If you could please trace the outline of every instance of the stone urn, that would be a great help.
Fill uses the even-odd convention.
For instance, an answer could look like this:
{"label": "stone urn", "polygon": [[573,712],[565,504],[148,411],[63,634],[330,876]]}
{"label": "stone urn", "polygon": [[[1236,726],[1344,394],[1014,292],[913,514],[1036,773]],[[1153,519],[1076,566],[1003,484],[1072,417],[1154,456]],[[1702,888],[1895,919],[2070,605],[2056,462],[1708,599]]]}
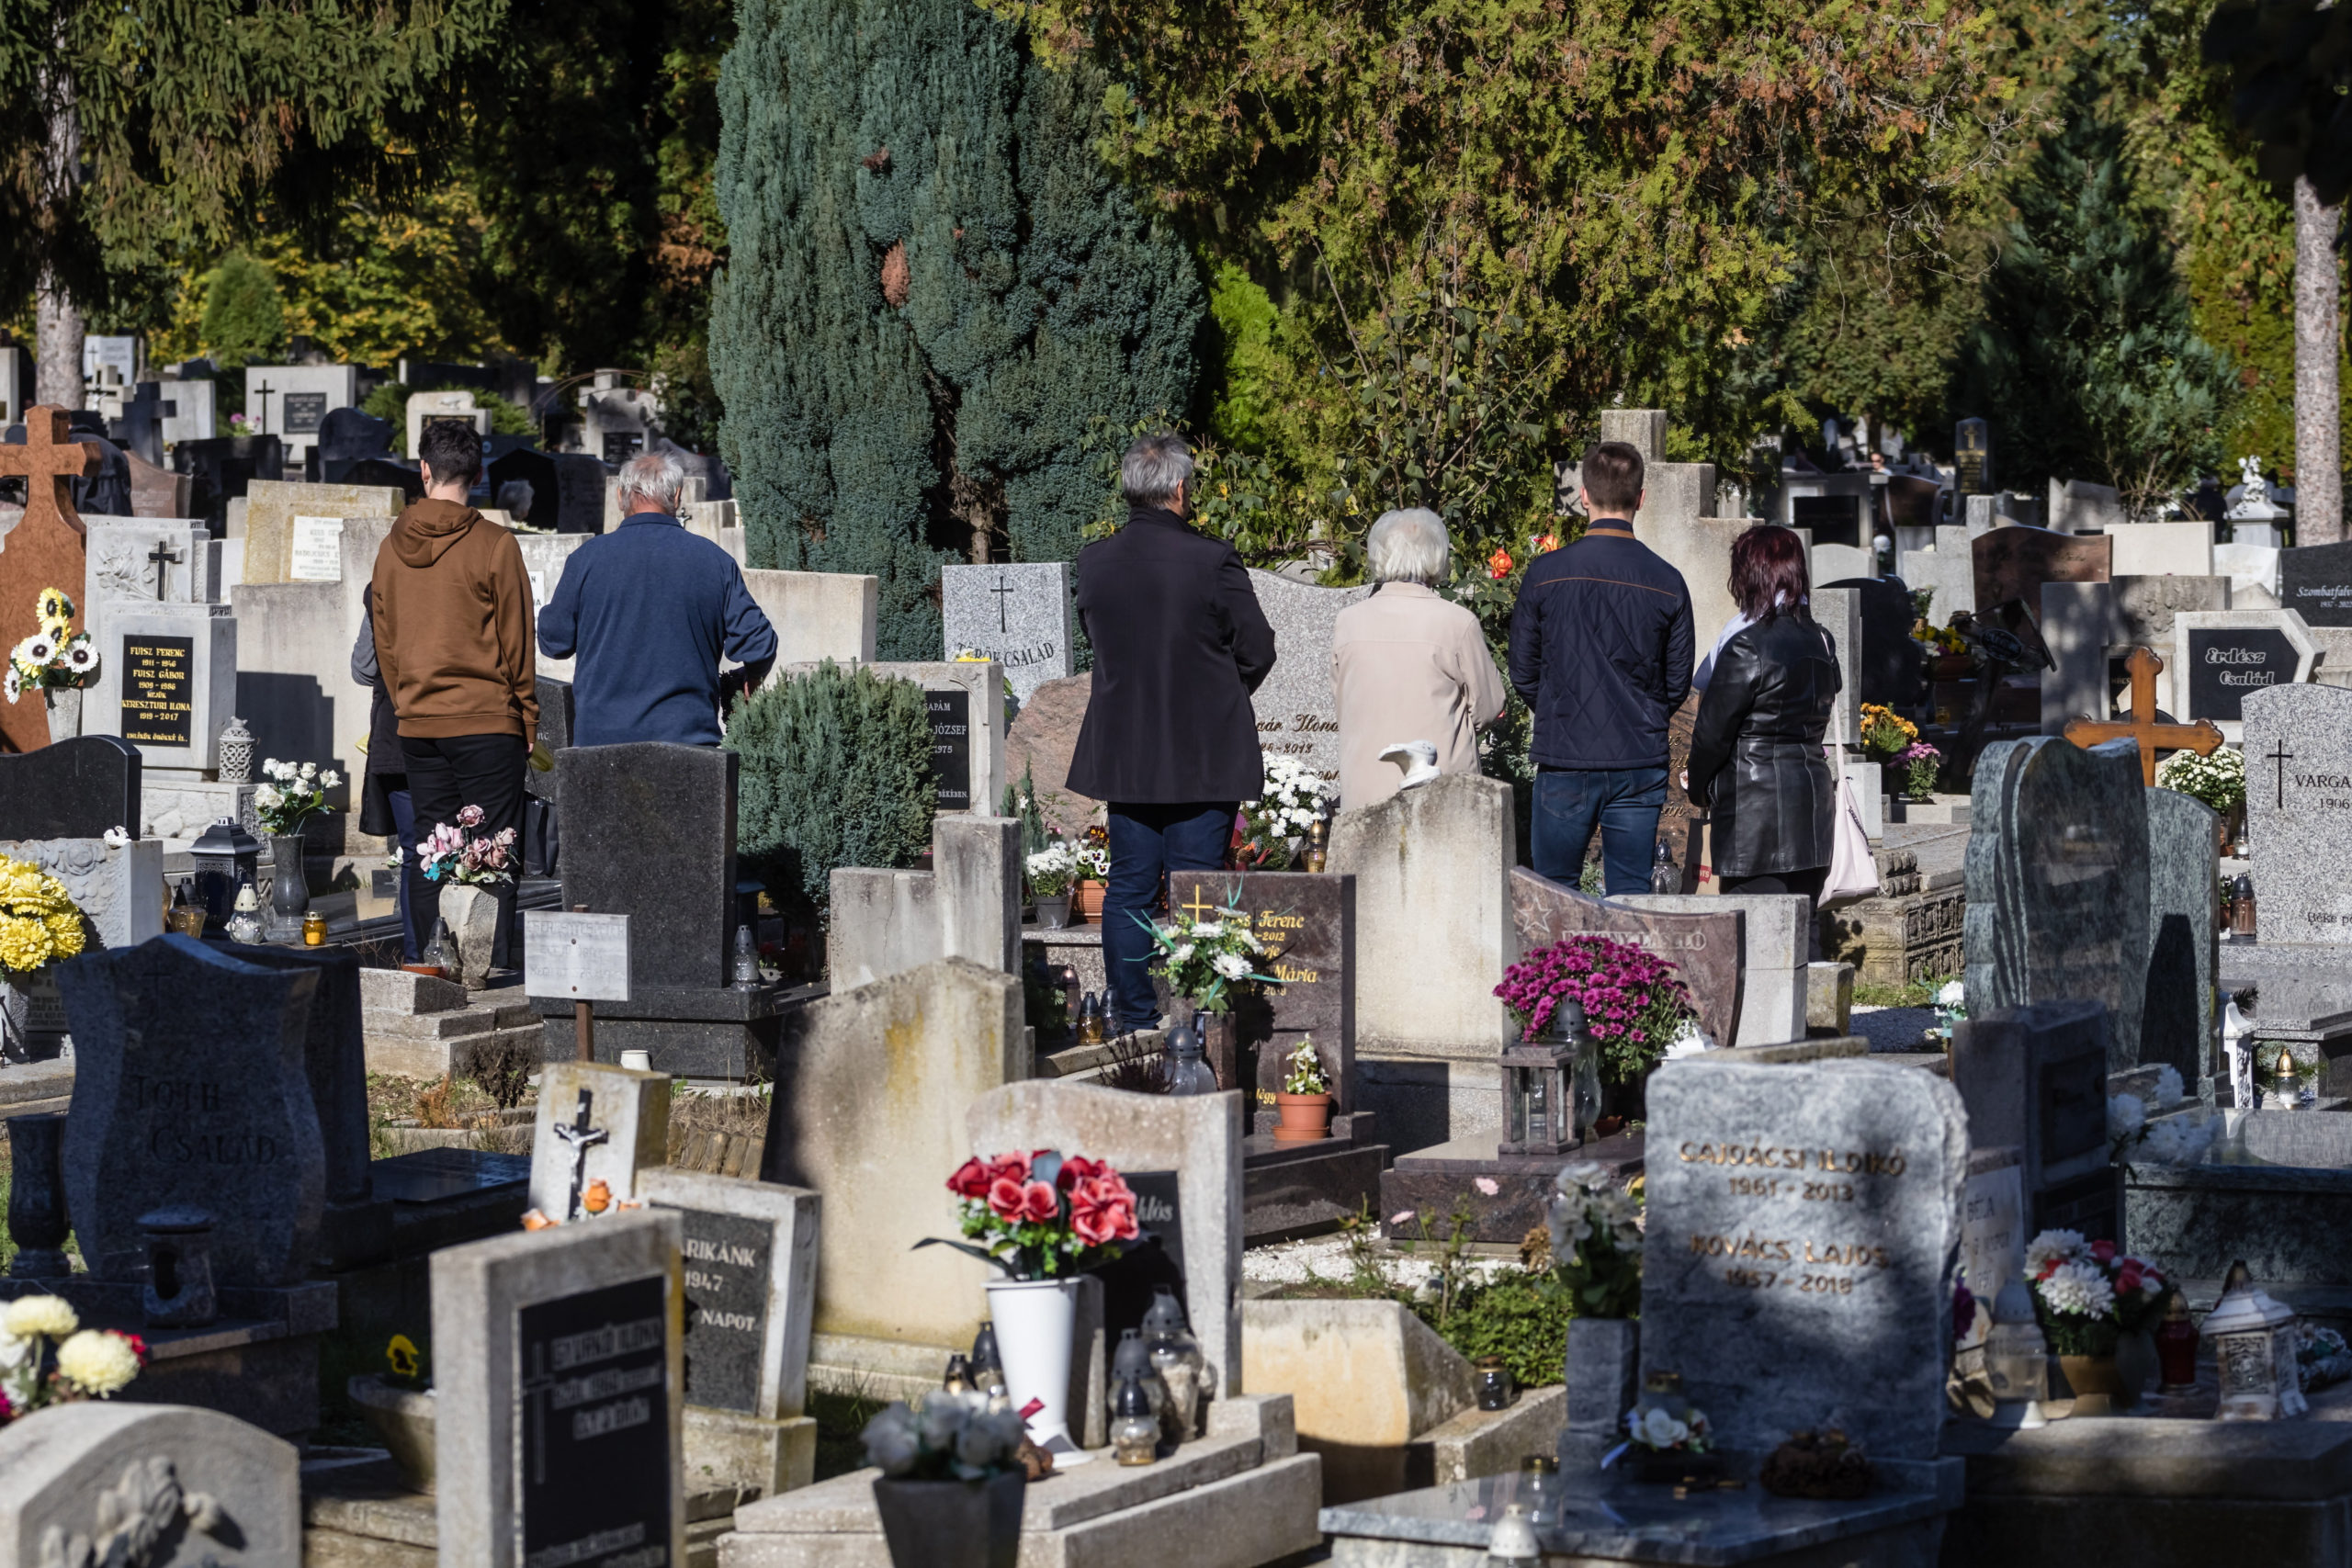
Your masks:
{"label": "stone urn", "polygon": [[494,891],[487,886],[453,883],[442,888],[439,900],[440,917],[448,929],[457,951],[454,956],[462,980],[468,989],[480,990],[487,986],[494,951],[500,909]]}
{"label": "stone urn", "polygon": [[872,1485],[893,1568],[1013,1568],[1018,1555],[1026,1483],[1024,1474],[1012,1471],[982,1482],[876,1479]]}
{"label": "stone urn", "polygon": [[84,689],[79,687],[50,687],[44,689],[51,741],[55,744],[78,737],[81,731]]}
{"label": "stone urn", "polygon": [[434,1392],[401,1389],[387,1382],[380,1373],[352,1376],[346,1385],[347,1396],[382,1442],[403,1476],[416,1492],[430,1495],[435,1491],[436,1399]]}

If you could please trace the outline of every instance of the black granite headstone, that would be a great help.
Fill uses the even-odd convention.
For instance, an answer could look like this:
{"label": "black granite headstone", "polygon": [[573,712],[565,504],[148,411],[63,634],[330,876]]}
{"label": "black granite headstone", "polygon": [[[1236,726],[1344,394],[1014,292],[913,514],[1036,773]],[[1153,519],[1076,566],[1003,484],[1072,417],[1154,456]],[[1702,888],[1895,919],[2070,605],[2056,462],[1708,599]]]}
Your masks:
{"label": "black granite headstone", "polygon": [[769,1309],[776,1225],[767,1219],[680,1206],[686,1306],[686,1402],[696,1405],[755,1414],[759,1403]]}
{"label": "black granite headstone", "polygon": [[2309,626],[2352,626],[2352,543],[2289,547],[2279,553],[2280,606],[2299,612]]}
{"label": "black granite headstone", "polygon": [[[539,713],[538,743],[551,757],[571,746],[574,712],[573,683],[542,675],[536,682]],[[533,767],[526,771],[525,781],[526,792],[536,797],[550,801],[557,799],[559,773],[553,769],[544,772]]]}
{"label": "black granite headstone", "polygon": [[1257,1113],[1272,1115],[1286,1071],[1283,1058],[1309,1035],[1333,1087],[1337,1111],[1356,1110],[1354,1046],[1355,877],[1347,874],[1292,873],[1177,873],[1170,874],[1170,908],[1205,919],[1232,901],[1267,951],[1261,972],[1274,974],[1281,982],[1238,999],[1235,1010],[1241,1081],[1253,1089],[1250,1104]]}
{"label": "black granite headstone", "polygon": [[968,692],[961,688],[927,690],[924,694],[933,737],[931,770],[937,787],[937,808],[942,811],[964,811],[971,808],[971,750]]}
{"label": "black granite headstone", "polygon": [[326,1201],[330,1205],[365,1201],[369,1195],[370,1143],[359,960],[356,950],[345,948],[308,948],[266,943],[232,943],[225,937],[209,939],[207,944],[227,957],[269,969],[318,974],[318,984],[310,1007],[303,1048],[306,1071],[320,1127],[326,1166]]}
{"label": "black granite headstone", "polygon": [[647,1277],[520,1308],[517,1360],[521,1405],[519,1468],[522,1562],[575,1568],[636,1568],[664,1562],[671,1535],[671,1478],[664,1282],[660,1277]]}
{"label": "black granite headstone", "polygon": [[1813,545],[1840,545],[1859,547],[1867,543],[1862,528],[1864,499],[1854,495],[1798,496],[1791,499],[1792,527],[1810,530]]}
{"label": "black granite headstone", "polygon": [[1845,579],[1820,587],[1859,590],[1862,644],[1858,656],[1849,650],[1839,649],[1845,680],[1860,682],[1860,702],[1908,707],[1923,698],[1921,653],[1909,633],[1916,615],[1910,592],[1900,578]]}
{"label": "black granite headstone", "polygon": [[594,534],[603,530],[606,471],[594,456],[516,449],[494,457],[488,466],[489,488],[493,498],[504,484],[519,479],[532,485],[532,505],[520,518],[535,527],[566,533]]}
{"label": "black granite headstone", "polygon": [[217,525],[224,524],[228,500],[244,496],[252,479],[278,480],[283,477],[283,445],[278,435],[266,434],[179,441],[171,453],[174,470],[192,477],[190,504],[193,511]]}
{"label": "black granite headstone", "polygon": [[99,838],[111,829],[136,824],[141,802],[141,758],[137,749],[118,737],[92,735],[75,738],[28,753],[0,755],[0,839]]}
{"label": "black granite headstone", "polygon": [[723,987],[735,911],[738,756],[732,751],[662,742],[566,749],[556,758],[565,843],[561,863],[564,904],[599,914],[628,914],[632,992],[640,994],[649,987]]}
{"label": "black granite headstone", "polygon": [[368,414],[356,408],[345,407],[327,412],[318,423],[315,446],[323,482],[346,484],[351,465],[365,459],[392,457],[394,432],[390,423]]}
{"label": "black granite headstone", "polygon": [[402,491],[403,504],[412,504],[423,499],[424,491],[424,479],[418,464],[388,457],[368,457],[350,462],[345,468],[341,482],[351,485],[396,488]]}
{"label": "black granite headstone", "polygon": [[2202,717],[2229,722],[2241,719],[2243,700],[2249,692],[2293,682],[2300,657],[2284,631],[2271,626],[2190,627],[2188,632],[2188,700],[2181,719],[2191,723]]}

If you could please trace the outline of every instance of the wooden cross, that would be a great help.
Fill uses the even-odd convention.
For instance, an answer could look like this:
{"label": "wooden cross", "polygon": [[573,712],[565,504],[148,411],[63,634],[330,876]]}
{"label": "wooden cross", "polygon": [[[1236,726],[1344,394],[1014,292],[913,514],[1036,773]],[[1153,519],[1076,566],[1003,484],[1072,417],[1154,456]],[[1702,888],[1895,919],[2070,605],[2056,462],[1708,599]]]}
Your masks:
{"label": "wooden cross", "polygon": [[2154,784],[2157,750],[2187,750],[2200,755],[2210,755],[2225,742],[2223,735],[2211,719],[2201,719],[2195,725],[2162,724],[2155,722],[2154,677],[2165,668],[2163,660],[2150,649],[2135,647],[2126,662],[2131,682],[2131,722],[2125,723],[2078,717],[2067,723],[2063,735],[2071,742],[2085,749],[2113,739],[2133,739],[2139,748],[2144,785]]}

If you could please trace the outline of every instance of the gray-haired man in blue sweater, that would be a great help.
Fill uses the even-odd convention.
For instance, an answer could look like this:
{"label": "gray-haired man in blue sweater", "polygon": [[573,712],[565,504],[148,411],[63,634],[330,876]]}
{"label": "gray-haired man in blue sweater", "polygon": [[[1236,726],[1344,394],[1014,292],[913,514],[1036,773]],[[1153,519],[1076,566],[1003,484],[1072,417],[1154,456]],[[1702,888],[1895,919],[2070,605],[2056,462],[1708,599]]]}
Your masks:
{"label": "gray-haired man in blue sweater", "polygon": [[550,660],[576,657],[572,743],[582,747],[650,740],[715,746],[721,742],[722,656],[746,667],[728,681],[752,689],[773,662],[777,646],[774,629],[752,599],[735,559],[715,543],[687,532],[678,515],[684,474],[674,455],[656,451],[633,457],[622,468],[618,483],[625,519],[615,531],[587,541],[570,557],[555,594],[536,622],[540,651]]}

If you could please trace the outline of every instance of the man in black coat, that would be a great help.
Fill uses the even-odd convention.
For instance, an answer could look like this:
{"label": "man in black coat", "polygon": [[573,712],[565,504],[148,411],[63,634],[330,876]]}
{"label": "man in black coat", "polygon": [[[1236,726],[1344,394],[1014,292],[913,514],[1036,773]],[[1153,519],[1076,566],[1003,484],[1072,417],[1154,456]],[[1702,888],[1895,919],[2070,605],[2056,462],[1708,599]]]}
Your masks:
{"label": "man in black coat", "polygon": [[1274,639],[1235,549],[1190,527],[1182,521],[1194,464],[1182,439],[1166,433],[1136,440],[1122,459],[1123,491],[1131,509],[1125,527],[1080,551],[1076,607],[1095,655],[1090,702],[1068,777],[1070,790],[1107,802],[1110,871],[1102,911],[1106,968],[1117,1030],[1153,1027],[1159,1016],[1148,970],[1153,946],[1147,929],[1170,871],[1216,870],[1223,865],[1238,803],[1262,789],[1262,760],[1250,697],[1275,663]]}

